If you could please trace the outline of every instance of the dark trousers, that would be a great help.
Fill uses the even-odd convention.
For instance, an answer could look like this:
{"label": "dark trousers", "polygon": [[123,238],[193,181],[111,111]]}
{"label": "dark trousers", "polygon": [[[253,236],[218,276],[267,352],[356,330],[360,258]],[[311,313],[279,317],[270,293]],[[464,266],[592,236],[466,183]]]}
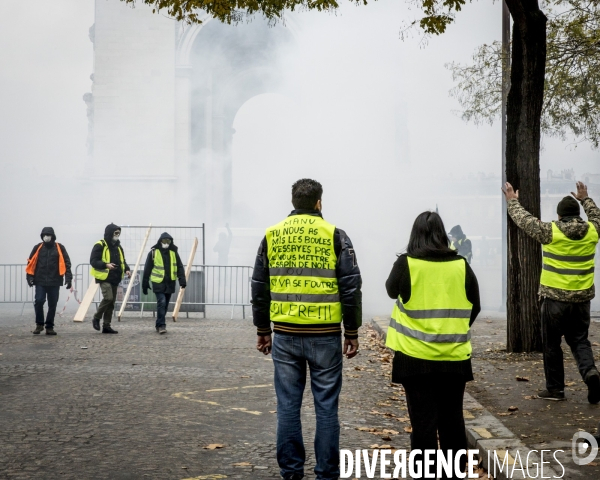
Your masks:
{"label": "dark trousers", "polygon": [[590,369],[595,367],[593,354],[588,337],[588,332],[590,324],[590,302],[575,303],[558,301],[546,298],[543,302],[541,313],[544,367],[546,380],[546,386],[549,391],[563,391],[565,386],[564,381],[564,372],[563,353],[561,344],[563,335],[574,356],[580,373],[583,379]]}
{"label": "dark trousers", "polygon": [[48,303],[48,309],[45,324],[46,328],[54,328],[54,321],[59,295],[60,286],[47,286],[35,285],[35,295],[34,306],[36,317],[36,324],[40,325],[44,325],[44,312],[43,308],[47,297]]}
{"label": "dark trousers", "polygon": [[113,285],[107,282],[101,282],[100,287],[103,298],[98,308],[94,318],[98,319],[102,318],[104,327],[110,326],[116,300],[118,285]]}
{"label": "dark trousers", "polygon": [[163,326],[166,326],[166,315],[171,296],[171,294],[159,293],[155,293],[157,301],[157,311],[156,328]]}
{"label": "dark trousers", "polygon": [[[463,413],[463,399],[466,383],[462,376],[446,374],[428,374],[409,378],[402,382],[406,393],[408,411],[412,426],[411,445],[412,450],[438,449],[438,433],[439,435],[439,448],[446,454],[447,450],[457,451],[468,448]],[[461,466],[463,472],[466,465],[466,456],[461,456]],[[449,477],[444,476],[440,478],[454,478],[453,475]]]}

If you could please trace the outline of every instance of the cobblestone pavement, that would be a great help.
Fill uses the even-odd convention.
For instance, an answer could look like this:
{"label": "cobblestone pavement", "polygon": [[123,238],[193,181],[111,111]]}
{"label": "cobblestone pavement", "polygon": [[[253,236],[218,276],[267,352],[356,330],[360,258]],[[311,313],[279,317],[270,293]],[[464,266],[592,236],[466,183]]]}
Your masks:
{"label": "cobblestone pavement", "polygon": [[[94,331],[89,320],[80,325],[63,318],[56,323],[57,336],[31,335],[34,325],[28,315],[0,314],[0,477],[26,479],[178,479],[279,478],[275,455],[276,400],[272,383],[272,360],[255,351],[255,331],[249,320],[191,318],[168,324],[168,335],[156,335],[151,318],[124,318],[122,323],[113,322],[119,335],[103,335]],[[370,331],[363,328],[361,352],[354,360],[344,360],[344,384],[341,400],[341,448],[356,449],[378,444],[406,449],[408,442],[405,404],[401,389],[389,386],[387,358],[382,358]],[[303,409],[304,435],[308,453],[307,478],[313,478],[314,458],[311,450],[314,431],[314,411],[311,394],[306,394]],[[224,444],[224,448],[211,450],[202,448],[211,444]],[[361,427],[376,428],[378,433],[359,431]]]}

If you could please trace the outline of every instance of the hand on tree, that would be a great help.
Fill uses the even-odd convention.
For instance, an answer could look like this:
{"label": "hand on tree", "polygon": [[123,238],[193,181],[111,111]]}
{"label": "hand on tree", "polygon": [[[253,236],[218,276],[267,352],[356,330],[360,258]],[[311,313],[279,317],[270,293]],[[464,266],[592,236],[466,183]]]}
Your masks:
{"label": "hand on tree", "polygon": [[513,199],[519,199],[519,192],[518,190],[515,192],[512,185],[508,182],[506,182],[504,188],[502,188],[502,192],[503,192],[507,202]]}
{"label": "hand on tree", "polygon": [[577,189],[577,193],[571,192],[571,193],[575,198],[581,202],[587,198],[588,198],[587,186],[581,182],[579,180],[576,184]]}

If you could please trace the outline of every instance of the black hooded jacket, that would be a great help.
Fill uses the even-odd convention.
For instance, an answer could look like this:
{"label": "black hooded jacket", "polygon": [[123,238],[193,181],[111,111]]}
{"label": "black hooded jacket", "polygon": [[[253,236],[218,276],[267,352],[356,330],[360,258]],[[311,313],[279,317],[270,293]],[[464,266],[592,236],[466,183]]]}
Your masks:
{"label": "black hooded jacket", "polygon": [[[116,269],[110,270],[106,280],[100,280],[96,279],[96,283],[107,282],[113,285],[117,285],[121,282],[123,274],[121,267],[121,262],[119,252],[119,250],[123,251],[118,240],[113,243],[112,239],[115,231],[121,230],[119,226],[112,223],[105,227],[104,240],[109,248],[110,262],[116,265]],[[102,270],[106,269],[106,263],[102,261],[103,245],[96,243],[92,250],[90,258],[90,263],[92,267],[98,270]],[[125,271],[129,271],[130,269],[126,262],[124,252],[123,253]]]}
{"label": "black hooded jacket", "polygon": [[[63,286],[63,277],[59,273],[59,257],[56,240],[56,236],[52,227],[44,227],[40,235],[42,239],[46,235],[51,235],[51,241],[39,243],[34,246],[29,257],[31,259],[35,254],[42,243],[43,245],[39,252],[34,276],[27,275],[28,280],[34,279],[32,284],[42,286]],[[62,252],[66,268],[66,272],[64,278],[67,284],[72,282],[71,262],[64,245],[59,244]]]}
{"label": "black hooded jacket", "polygon": [[[152,282],[152,290],[156,293],[160,293],[171,294],[175,292],[175,281],[171,279],[171,270],[170,251],[174,251],[176,256],[177,270],[176,274],[181,288],[186,286],[185,271],[178,253],[178,248],[174,245],[172,237],[166,232],[161,234],[157,243],[153,246],[148,255],[145,263],[142,284],[142,288],[148,288],[150,276],[154,265],[154,259],[155,255],[162,255],[163,264],[165,269],[165,275],[163,281],[159,283]],[[171,243],[167,249],[162,248],[161,241],[166,238],[171,240]]]}

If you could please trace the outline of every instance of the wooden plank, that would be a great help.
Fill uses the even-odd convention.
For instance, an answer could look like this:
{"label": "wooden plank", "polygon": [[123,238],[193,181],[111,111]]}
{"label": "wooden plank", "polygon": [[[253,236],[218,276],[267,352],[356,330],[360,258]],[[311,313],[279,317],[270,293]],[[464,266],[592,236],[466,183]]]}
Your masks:
{"label": "wooden plank", "polygon": [[98,290],[99,284],[94,281],[91,282],[89,286],[75,315],[73,321],[76,322],[83,322],[89,308]]}
{"label": "wooden plank", "polygon": [[125,308],[130,294],[133,286],[134,280],[138,271],[142,256],[144,252],[148,238],[152,228],[151,223],[148,229],[138,256],[136,264],[134,270],[131,274],[130,280],[125,294],[123,300],[118,316],[118,321],[121,322],[121,317]]}
{"label": "wooden plank", "polygon": [[[185,275],[186,283],[189,279],[193,262],[197,248],[198,244],[198,239],[199,238],[195,237],[194,241],[188,262],[187,262]],[[180,288],[176,302],[173,312],[173,321],[176,322],[183,299],[184,295],[185,289]]]}

